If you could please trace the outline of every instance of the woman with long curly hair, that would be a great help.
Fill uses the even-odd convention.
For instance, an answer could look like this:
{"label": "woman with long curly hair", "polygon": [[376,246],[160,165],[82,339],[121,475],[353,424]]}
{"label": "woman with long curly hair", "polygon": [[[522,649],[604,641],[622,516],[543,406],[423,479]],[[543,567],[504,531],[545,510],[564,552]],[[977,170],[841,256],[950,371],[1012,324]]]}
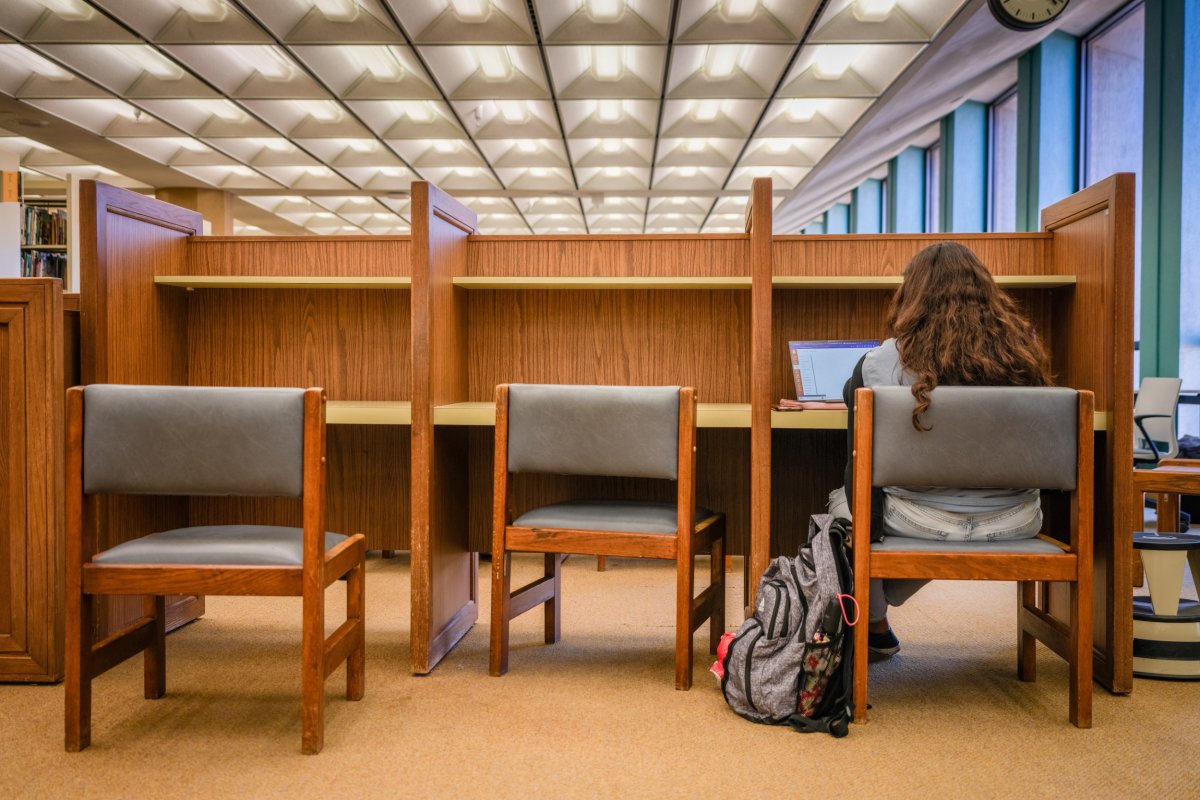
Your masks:
{"label": "woman with long curly hair", "polygon": [[[843,486],[830,496],[830,512],[849,519],[853,466],[853,393],[858,387],[909,385],[916,400],[911,423],[917,430],[929,430],[920,419],[931,403],[930,392],[939,385],[970,386],[1042,386],[1051,384],[1047,357],[1031,326],[971,250],[960,244],[948,241],[931,245],[918,252],[904,270],[904,281],[893,298],[886,325],[888,338],[860,360],[842,394],[850,410],[847,466]],[[872,530],[899,536],[956,541],[1032,538],[1041,530],[1042,516],[1038,490],[958,489],[939,487],[887,487],[872,494]],[[897,579],[871,581],[869,624],[869,646],[875,654],[890,655],[899,650],[899,643],[888,623],[887,607],[901,604],[927,581]]]}

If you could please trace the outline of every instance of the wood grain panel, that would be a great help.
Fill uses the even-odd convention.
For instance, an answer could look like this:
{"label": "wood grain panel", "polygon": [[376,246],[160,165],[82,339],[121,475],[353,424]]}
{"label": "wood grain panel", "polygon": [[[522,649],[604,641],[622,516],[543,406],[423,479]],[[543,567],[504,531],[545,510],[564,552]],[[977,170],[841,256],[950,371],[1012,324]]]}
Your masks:
{"label": "wood grain panel", "polygon": [[770,179],[754,179],[747,213],[746,228],[749,237],[752,287],[751,328],[748,339],[751,351],[751,529],[744,569],[744,608],[753,608],[759,580],[769,562],[772,523],[771,482],[772,444],[771,423],[773,342],[774,294],[771,281],[774,273],[773,218],[773,201]]}
{"label": "wood grain panel", "polygon": [[411,274],[411,238],[386,236],[350,237],[315,236],[293,237],[196,237],[189,242],[187,268],[176,274],[223,276],[242,275],[283,276],[407,276]]}
{"label": "wood grain panel", "polygon": [[[1042,211],[1042,228],[1053,233],[1052,255],[1055,271],[1076,273],[1079,283],[1055,311],[1055,364],[1062,370],[1065,384],[1094,392],[1097,412],[1109,412],[1107,433],[1097,437],[1094,542],[1095,679],[1116,693],[1132,691],[1132,531],[1140,522],[1135,513],[1138,504],[1132,481],[1133,338],[1135,178],[1126,172],[1103,180]],[[1051,607],[1061,617],[1063,608]]]}
{"label": "wood grain panel", "polygon": [[510,237],[477,235],[470,237],[468,247],[468,276],[615,276],[628,277],[749,276],[748,237],[741,235],[696,235],[684,236],[650,235],[532,236]]}
{"label": "wood grain panel", "polygon": [[189,384],[200,385],[324,387],[329,400],[406,400],[411,396],[410,324],[410,292],[394,290],[241,290],[219,289],[188,292],[188,342]]}
{"label": "wood grain panel", "polygon": [[57,681],[63,676],[64,586],[64,438],[62,297],[60,281],[50,279],[0,279],[0,490],[5,495],[0,507],[0,681]]}
{"label": "wood grain panel", "polygon": [[826,512],[829,493],[843,483],[847,449],[847,436],[845,430],[777,430],[772,432],[772,452],[771,479],[772,483],[771,512],[771,557],[779,555],[795,556],[801,546],[807,539],[807,527],[810,514]]}
{"label": "wood grain panel", "polygon": [[510,382],[636,385],[694,385],[700,401],[716,403],[749,403],[750,362],[749,357],[750,297],[741,290],[679,291],[610,290],[606,291],[502,291],[470,293],[469,399],[490,401],[496,384]]}
{"label": "wood grain panel", "polygon": [[467,305],[464,291],[453,286],[452,278],[467,274],[468,234],[475,229],[475,214],[435,187],[421,180],[412,184],[412,449],[411,494],[412,510],[411,669],[416,673],[428,673],[468,631],[478,617],[477,556],[470,548],[468,503],[463,494],[468,492],[467,431],[433,427],[433,406],[467,400]]}
{"label": "wood grain panel", "polygon": [[1047,233],[957,234],[918,234],[783,236],[774,238],[774,275],[864,276],[887,275],[900,275],[913,256],[924,247],[942,241],[956,241],[972,249],[984,264],[996,275],[1031,275],[1054,274],[1050,268],[1049,244],[1052,239]]}
{"label": "wood grain panel", "polygon": [[[186,270],[188,237],[201,232],[201,215],[135,193],[93,181],[80,182],[80,371],[82,383],[115,383],[183,385],[187,383],[187,305],[182,292],[154,287],[154,275],[178,274]],[[100,547],[106,548],[139,536],[188,524],[186,503],[179,498],[111,497],[102,502]],[[101,598],[96,616],[98,637],[125,626],[142,615],[142,602],[135,598]],[[202,612],[202,598],[173,601],[172,620],[178,625]]]}
{"label": "wood grain panel", "polygon": [[[697,433],[697,505],[726,514],[727,553],[744,555],[748,549],[750,526],[750,460],[749,432],[744,429],[699,429]],[[514,517],[538,506],[574,499],[601,497],[617,499],[636,499],[675,503],[676,495],[673,481],[517,474],[512,476]],[[470,432],[470,547],[480,552],[491,552],[493,439],[493,428],[471,427]]]}

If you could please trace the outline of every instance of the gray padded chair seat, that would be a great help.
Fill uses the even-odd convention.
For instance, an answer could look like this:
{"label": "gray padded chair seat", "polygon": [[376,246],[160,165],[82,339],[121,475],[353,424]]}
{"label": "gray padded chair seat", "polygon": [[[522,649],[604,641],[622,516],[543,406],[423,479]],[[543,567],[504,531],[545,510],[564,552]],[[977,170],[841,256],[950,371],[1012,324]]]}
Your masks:
{"label": "gray padded chair seat", "polygon": [[905,552],[948,553],[966,552],[975,553],[998,553],[1051,554],[1060,555],[1065,552],[1053,543],[1037,538],[997,541],[951,541],[947,542],[889,535],[881,542],[872,543],[871,548],[872,552]]}
{"label": "gray padded chair seat", "polygon": [[[255,525],[219,525],[187,527],[153,534],[120,544],[96,555],[93,562],[107,564],[162,564],[264,566],[303,566],[303,532],[301,528]],[[346,539],[344,535],[326,532],[325,537],[326,552]]]}
{"label": "gray padded chair seat", "polygon": [[[673,504],[665,503],[630,501],[586,500],[553,504],[534,509],[518,517],[512,524],[519,527],[577,529],[625,532],[674,534],[677,527],[677,507]],[[694,515],[697,522],[712,515],[711,511],[698,507]]]}

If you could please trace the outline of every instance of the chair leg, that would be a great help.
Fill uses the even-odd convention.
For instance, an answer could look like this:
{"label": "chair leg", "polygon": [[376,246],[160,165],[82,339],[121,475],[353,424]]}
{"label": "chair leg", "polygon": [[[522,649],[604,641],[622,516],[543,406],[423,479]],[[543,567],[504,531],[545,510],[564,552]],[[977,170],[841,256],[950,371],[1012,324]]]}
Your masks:
{"label": "chair leg", "polygon": [[853,554],[854,582],[855,589],[854,594],[860,610],[859,622],[853,628],[854,641],[853,664],[853,695],[854,701],[853,720],[856,724],[868,722],[868,616],[870,583],[869,564],[869,553],[860,545]]}
{"label": "chair leg", "polygon": [[324,629],[324,591],[319,585],[313,592],[306,585],[303,600],[301,681],[302,753],[308,755],[319,753],[323,749],[324,673],[325,634]]}
{"label": "chair leg", "polygon": [[347,598],[347,617],[356,622],[356,631],[357,641],[347,658],[346,667],[346,695],[348,700],[355,701],[363,699],[365,688],[365,560],[360,560],[357,566],[350,571],[346,584]]}
{"label": "chair leg", "polygon": [[725,567],[726,559],[724,555],[724,520],[720,523],[722,530],[711,546],[710,570],[710,585],[714,587],[716,594],[709,623],[710,653],[715,655],[721,638],[724,632],[725,618]]}
{"label": "chair leg", "polygon": [[1090,728],[1092,724],[1093,637],[1092,630],[1092,593],[1090,580],[1085,580],[1083,586],[1079,581],[1070,583],[1070,598],[1071,630],[1069,640],[1070,653],[1069,704],[1069,719],[1078,728]]}
{"label": "chair leg", "polygon": [[545,576],[553,580],[553,596],[544,603],[545,626],[544,639],[545,644],[554,644],[560,640],[561,630],[561,567],[563,559],[562,555],[555,553],[546,553],[544,557]]}
{"label": "chair leg", "polygon": [[66,616],[65,685],[65,749],[69,752],[78,752],[90,746],[91,730],[92,633],[94,597],[72,591],[67,603]]}
{"label": "chair leg", "polygon": [[492,563],[491,634],[490,638],[489,671],[492,676],[501,676],[508,671],[510,609],[511,561],[511,554],[506,551],[502,553],[493,552]]}
{"label": "chair leg", "polygon": [[597,571],[600,572],[606,571],[606,556],[600,554],[597,558]]}
{"label": "chair leg", "polygon": [[166,662],[165,629],[166,606],[165,597],[161,596],[145,596],[144,601],[144,615],[152,619],[152,628],[151,641],[143,653],[144,667],[144,698],[149,699],[160,699],[166,692]]}
{"label": "chair leg", "polygon": [[1036,680],[1036,637],[1021,628],[1021,613],[1024,608],[1033,607],[1036,601],[1036,581],[1019,581],[1018,586],[1018,632],[1017,669],[1018,677],[1021,681],[1032,682]]}
{"label": "chair leg", "polygon": [[675,675],[676,690],[687,690],[691,688],[692,682],[693,643],[692,612],[694,593],[694,555],[690,547],[679,547],[676,567],[677,573]]}

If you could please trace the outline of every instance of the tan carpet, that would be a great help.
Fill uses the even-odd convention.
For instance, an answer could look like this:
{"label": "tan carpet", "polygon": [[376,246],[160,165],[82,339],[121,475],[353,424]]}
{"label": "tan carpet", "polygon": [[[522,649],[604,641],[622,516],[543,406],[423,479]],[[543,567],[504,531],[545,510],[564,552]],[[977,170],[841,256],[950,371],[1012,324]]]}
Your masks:
{"label": "tan carpet", "polygon": [[[695,688],[676,693],[672,673],[672,571],[662,562],[611,560],[608,572],[597,573],[591,558],[573,558],[566,564],[562,643],[543,646],[536,612],[514,622],[510,675],[499,679],[487,676],[487,589],[479,624],[431,676],[408,674],[408,565],[403,558],[368,563],[368,691],[362,703],[345,702],[341,670],[330,679],[325,751],[314,758],[299,755],[298,599],[209,598],[207,617],[168,638],[168,696],[156,702],[141,699],[141,661],[128,662],[96,681],[92,748],[81,754],[62,750],[62,686],[0,685],[1,797],[530,797],[920,797],[1197,797],[1200,764],[1191,745],[1200,734],[1200,684],[1139,680],[1128,698],[1095,689],[1095,728],[1081,732],[1067,723],[1066,671],[1057,658],[1040,648],[1038,683],[1025,685],[1014,678],[1013,585],[943,582],[931,585],[892,617],[905,648],[897,657],[871,666],[873,719],[840,740],[748,723],[727,710],[705,655],[697,655]],[[331,588],[331,622],[340,610],[342,591]],[[728,597],[741,597],[739,564]]]}

